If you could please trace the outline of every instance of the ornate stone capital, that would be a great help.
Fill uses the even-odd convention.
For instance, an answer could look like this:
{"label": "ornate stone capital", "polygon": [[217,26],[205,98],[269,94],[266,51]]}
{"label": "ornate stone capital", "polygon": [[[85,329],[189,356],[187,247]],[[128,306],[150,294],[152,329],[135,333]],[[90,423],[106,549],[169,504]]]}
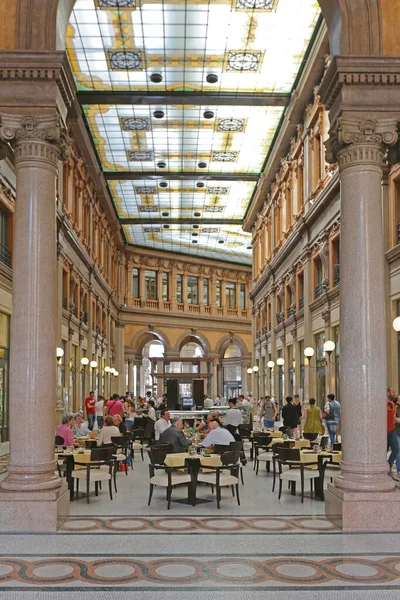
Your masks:
{"label": "ornate stone capital", "polygon": [[28,160],[46,162],[55,166],[59,160],[64,160],[68,158],[69,154],[70,139],[59,115],[43,116],[22,116],[6,114],[0,114],[0,141],[11,144],[14,149],[16,163]]}
{"label": "ornate stone capital", "polygon": [[326,148],[326,158],[327,162],[332,163],[339,162],[339,167],[341,170],[349,166],[356,164],[375,164],[382,167],[383,155],[387,148],[394,145],[398,140],[397,124],[396,119],[391,118],[376,120],[369,119],[363,120],[354,120],[343,117],[339,117],[334,126],[329,133],[329,139],[325,142]]}

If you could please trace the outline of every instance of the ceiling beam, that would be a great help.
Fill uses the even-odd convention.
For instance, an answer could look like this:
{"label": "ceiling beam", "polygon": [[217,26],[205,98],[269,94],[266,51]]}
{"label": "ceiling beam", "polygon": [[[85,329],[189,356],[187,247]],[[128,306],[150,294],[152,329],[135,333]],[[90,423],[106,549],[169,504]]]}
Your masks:
{"label": "ceiling beam", "polygon": [[290,101],[290,94],[276,93],[235,93],[223,92],[219,93],[211,92],[206,93],[186,92],[165,92],[164,94],[121,91],[82,91],[77,93],[77,97],[81,105],[105,104],[106,105],[151,105],[158,104],[165,105],[171,104],[178,105],[204,105],[227,106],[281,106],[286,107]]}
{"label": "ceiling beam", "polygon": [[110,181],[121,180],[153,180],[157,181],[168,180],[188,180],[211,181],[217,180],[220,181],[258,181],[260,175],[252,173],[219,173],[221,174],[213,173],[185,172],[149,172],[116,171],[110,172],[105,171],[103,174],[106,180]]}
{"label": "ceiling beam", "polygon": [[140,225],[149,224],[158,226],[166,224],[180,224],[178,225],[194,224],[203,226],[230,225],[242,225],[244,219],[212,219],[190,218],[156,218],[149,216],[150,217],[134,218],[120,218],[120,225]]}

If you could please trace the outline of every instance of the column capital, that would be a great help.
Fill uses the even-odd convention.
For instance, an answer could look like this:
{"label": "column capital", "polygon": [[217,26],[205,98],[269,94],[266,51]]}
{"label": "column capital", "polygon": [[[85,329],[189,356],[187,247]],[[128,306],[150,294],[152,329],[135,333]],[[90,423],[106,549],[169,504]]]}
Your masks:
{"label": "column capital", "polygon": [[47,163],[55,167],[58,161],[67,159],[69,155],[70,140],[59,114],[37,116],[29,115],[24,116],[0,113],[0,141],[12,144],[15,150],[15,159],[16,163],[26,161],[38,161]]}
{"label": "column capital", "polygon": [[396,144],[398,139],[397,120],[394,118],[374,119],[370,118],[361,120],[339,117],[335,122],[329,133],[329,139],[325,142],[326,150],[326,158],[327,162],[332,163],[339,162],[339,166],[341,170],[347,167],[359,164],[371,164],[382,167],[384,153],[387,148]]}

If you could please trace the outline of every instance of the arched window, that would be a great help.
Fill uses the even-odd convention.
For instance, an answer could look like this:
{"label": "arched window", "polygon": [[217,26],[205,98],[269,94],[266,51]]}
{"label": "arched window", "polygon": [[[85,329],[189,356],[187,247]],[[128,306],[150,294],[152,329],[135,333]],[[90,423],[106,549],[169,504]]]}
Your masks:
{"label": "arched window", "polygon": [[241,351],[239,347],[235,344],[230,344],[225,350],[224,354],[224,358],[226,359],[233,358],[240,358],[241,356]]}

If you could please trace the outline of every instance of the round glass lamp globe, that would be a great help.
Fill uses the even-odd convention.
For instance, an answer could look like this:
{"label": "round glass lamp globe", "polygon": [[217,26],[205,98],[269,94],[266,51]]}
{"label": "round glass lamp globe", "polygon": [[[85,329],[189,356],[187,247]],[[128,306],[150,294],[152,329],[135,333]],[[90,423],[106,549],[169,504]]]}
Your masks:
{"label": "round glass lamp globe", "polygon": [[256,364],[254,367],[253,365],[252,371],[256,373],[259,371],[259,368]]}
{"label": "round glass lamp globe", "polygon": [[285,362],[286,361],[282,358],[278,358],[277,361],[277,365],[279,366],[283,366]]}
{"label": "round glass lamp globe", "polygon": [[323,346],[325,352],[330,353],[334,351],[335,347],[336,347],[334,342],[330,340],[326,341]]}
{"label": "round glass lamp globe", "polygon": [[57,347],[56,350],[56,354],[57,358],[59,358],[63,357],[64,353],[64,352],[63,348],[59,347]]}
{"label": "round glass lamp globe", "polygon": [[252,374],[253,371],[252,368],[248,368],[247,371],[248,374]]}
{"label": "round glass lamp globe", "polygon": [[119,374],[119,372],[115,370],[114,373],[114,375],[116,378]]}
{"label": "round glass lamp globe", "polygon": [[109,366],[106,366],[104,370],[105,370],[106,373],[109,373],[111,370]]}
{"label": "round glass lamp globe", "polygon": [[394,330],[397,332],[400,332],[400,317],[396,317],[393,321],[392,325]]}
{"label": "round glass lamp globe", "polygon": [[94,360],[90,362],[90,367],[93,368],[97,368],[98,365],[96,361],[95,362]]}
{"label": "round glass lamp globe", "polygon": [[272,369],[275,365],[274,361],[270,360],[272,361],[268,361],[267,366],[268,368]]}
{"label": "round glass lamp globe", "polygon": [[81,357],[81,363],[83,366],[87,366],[89,363],[89,359],[87,357],[83,357],[82,359]]}
{"label": "round glass lamp globe", "polygon": [[116,370],[115,369],[113,366],[111,369],[110,367],[110,373],[114,374]]}
{"label": "round glass lamp globe", "polygon": [[304,351],[304,355],[308,358],[311,358],[314,354],[314,349],[310,347],[306,347]]}

